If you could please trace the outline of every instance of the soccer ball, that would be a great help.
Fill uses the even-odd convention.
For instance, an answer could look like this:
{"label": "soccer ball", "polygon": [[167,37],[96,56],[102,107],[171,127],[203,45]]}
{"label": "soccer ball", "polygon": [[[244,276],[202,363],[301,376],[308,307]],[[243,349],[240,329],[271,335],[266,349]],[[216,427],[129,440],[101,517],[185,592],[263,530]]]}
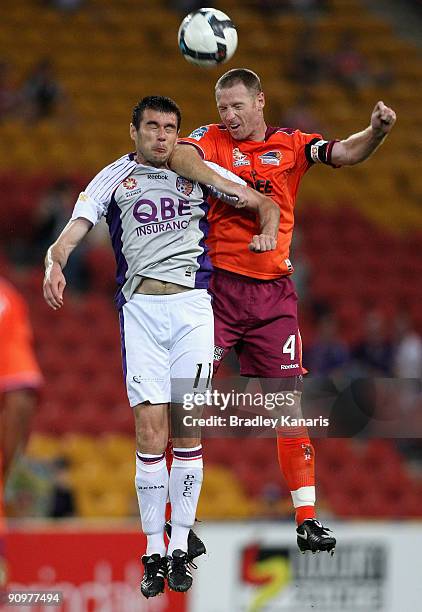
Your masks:
{"label": "soccer ball", "polygon": [[235,26],[229,17],[221,11],[211,8],[202,8],[187,15],[182,22],[178,34],[178,42],[182,53],[187,61],[202,66],[213,66],[228,61],[233,55],[237,47],[238,36]]}

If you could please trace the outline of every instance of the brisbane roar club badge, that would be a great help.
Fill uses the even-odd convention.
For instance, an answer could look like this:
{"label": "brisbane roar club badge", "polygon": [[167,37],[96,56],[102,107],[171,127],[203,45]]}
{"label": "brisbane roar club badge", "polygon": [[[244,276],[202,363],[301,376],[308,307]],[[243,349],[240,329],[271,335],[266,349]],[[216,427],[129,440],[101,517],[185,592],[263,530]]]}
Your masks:
{"label": "brisbane roar club badge", "polygon": [[239,148],[237,148],[237,147],[233,149],[233,167],[237,167],[246,166],[250,165],[250,161],[247,155],[241,152]]}

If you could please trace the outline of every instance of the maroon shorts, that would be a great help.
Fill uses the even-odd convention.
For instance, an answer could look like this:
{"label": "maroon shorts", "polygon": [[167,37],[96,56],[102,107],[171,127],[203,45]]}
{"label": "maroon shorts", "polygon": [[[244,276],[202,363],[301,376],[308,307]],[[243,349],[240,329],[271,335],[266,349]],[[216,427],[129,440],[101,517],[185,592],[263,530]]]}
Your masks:
{"label": "maroon shorts", "polygon": [[214,371],[216,372],[221,361],[231,348],[235,348],[240,364],[240,373],[245,376],[274,378],[298,376],[302,374],[302,347],[297,318],[297,295],[292,281],[288,276],[273,280],[260,280],[218,269],[213,273],[209,289],[212,296],[215,325],[215,338]]}

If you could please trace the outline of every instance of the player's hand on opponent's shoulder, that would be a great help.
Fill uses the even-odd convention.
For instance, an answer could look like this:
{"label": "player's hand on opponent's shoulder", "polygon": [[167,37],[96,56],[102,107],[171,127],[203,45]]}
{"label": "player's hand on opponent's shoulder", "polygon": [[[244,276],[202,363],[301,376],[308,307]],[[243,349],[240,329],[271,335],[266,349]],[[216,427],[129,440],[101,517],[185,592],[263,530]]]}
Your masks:
{"label": "player's hand on opponent's shoulder", "polygon": [[276,245],[277,243],[274,237],[267,234],[262,234],[258,235],[254,235],[251,242],[248,247],[251,252],[261,253],[274,250],[276,249]]}
{"label": "player's hand on opponent's shoulder", "polygon": [[66,281],[61,268],[58,262],[53,262],[46,267],[43,285],[43,290],[44,298],[48,305],[55,310],[59,309],[63,304],[63,293],[66,285]]}
{"label": "player's hand on opponent's shoulder", "polygon": [[386,135],[390,132],[394,125],[396,121],[396,114],[393,109],[385,105],[383,101],[378,101],[374,108],[372,112],[371,119],[371,126],[373,130],[381,135]]}

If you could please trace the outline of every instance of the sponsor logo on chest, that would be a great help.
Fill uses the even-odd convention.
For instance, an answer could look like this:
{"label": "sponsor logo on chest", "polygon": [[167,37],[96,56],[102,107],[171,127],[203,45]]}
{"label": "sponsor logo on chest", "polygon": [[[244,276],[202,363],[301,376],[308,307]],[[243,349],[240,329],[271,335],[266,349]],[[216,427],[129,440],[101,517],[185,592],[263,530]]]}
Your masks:
{"label": "sponsor logo on chest", "polygon": [[189,226],[189,218],[192,214],[191,206],[188,200],[182,199],[175,200],[169,197],[161,197],[159,202],[144,198],[139,200],[134,206],[132,213],[134,218],[140,225],[135,229],[138,236],[154,234],[170,231],[185,229]]}
{"label": "sponsor logo on chest", "polygon": [[276,150],[272,150],[265,153],[259,156],[258,157],[258,158],[261,162],[264,165],[272,165],[279,166],[283,155],[280,151]]}

